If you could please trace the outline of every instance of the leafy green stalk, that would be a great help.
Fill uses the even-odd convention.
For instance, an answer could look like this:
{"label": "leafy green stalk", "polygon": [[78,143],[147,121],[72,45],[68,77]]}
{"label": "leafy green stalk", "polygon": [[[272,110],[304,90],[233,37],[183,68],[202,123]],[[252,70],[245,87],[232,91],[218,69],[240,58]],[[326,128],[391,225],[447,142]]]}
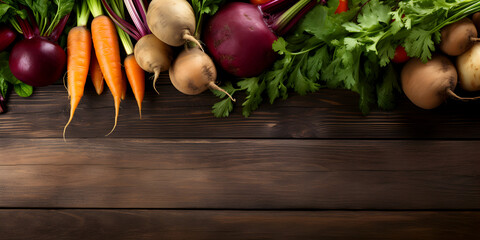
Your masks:
{"label": "leafy green stalk", "polygon": [[201,28],[203,24],[204,15],[214,15],[218,10],[226,1],[224,0],[191,0],[190,2],[194,11],[196,22],[196,26],[194,36],[198,39],[200,39],[201,33]]}
{"label": "leafy green stalk", "polygon": [[90,16],[90,12],[86,1],[81,1],[81,3],[78,3],[76,7],[77,19],[77,26],[86,26],[88,22]]}
{"label": "leafy green stalk", "polygon": [[103,15],[102,4],[100,0],[84,0],[87,2],[88,6],[88,7],[94,18],[99,16]]}

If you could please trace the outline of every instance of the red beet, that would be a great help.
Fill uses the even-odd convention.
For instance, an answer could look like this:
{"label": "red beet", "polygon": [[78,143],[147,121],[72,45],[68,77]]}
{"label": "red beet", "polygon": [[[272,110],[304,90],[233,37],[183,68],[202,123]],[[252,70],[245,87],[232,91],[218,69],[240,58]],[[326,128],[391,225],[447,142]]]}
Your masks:
{"label": "red beet", "polygon": [[0,25],[0,52],[4,50],[14,41],[16,37],[16,33],[8,27],[5,25]]}
{"label": "red beet", "polygon": [[61,18],[56,25],[52,25],[46,30],[41,31],[35,20],[34,14],[29,10],[27,10],[28,17],[25,20],[17,16],[16,18],[25,38],[15,44],[10,53],[9,58],[9,67],[13,75],[21,81],[29,85],[36,87],[40,87],[49,85],[60,79],[65,68],[66,62],[66,52],[56,43],[61,34],[70,15],[68,14]]}
{"label": "red beet", "polygon": [[25,39],[17,43],[12,50],[9,57],[9,67],[15,77],[25,83],[35,87],[40,87],[49,85],[60,79],[66,64],[66,55],[64,50],[56,43],[42,37],[34,37],[29,39]]}
{"label": "red beet", "polygon": [[[281,35],[285,33],[306,13],[317,4],[317,0],[301,0],[291,7],[290,6],[293,1],[289,0],[273,0],[271,2],[258,6],[242,2],[232,2],[227,4],[214,15],[206,25],[204,35],[204,41],[209,51],[213,58],[223,69],[232,74],[239,77],[250,77],[257,76],[273,64],[276,59],[276,54],[272,48],[273,42],[277,39],[277,35]],[[284,11],[286,7],[290,7],[289,9]]]}

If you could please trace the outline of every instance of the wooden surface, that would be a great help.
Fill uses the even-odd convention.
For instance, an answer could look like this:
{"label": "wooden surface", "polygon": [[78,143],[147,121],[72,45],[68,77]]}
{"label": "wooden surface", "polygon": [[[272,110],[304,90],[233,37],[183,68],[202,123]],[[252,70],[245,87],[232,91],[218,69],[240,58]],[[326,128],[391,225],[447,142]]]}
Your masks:
{"label": "wooden surface", "polygon": [[288,100],[263,105],[248,118],[242,117],[239,103],[229,118],[217,119],[211,113],[211,106],[218,100],[209,91],[194,97],[176,92],[164,74],[158,86],[160,96],[147,87],[142,120],[138,116],[137,107],[131,92],[122,104],[117,128],[112,135],[105,137],[113,125],[113,101],[109,92],[97,97],[91,85],[87,86],[86,93],[67,132],[66,143],[61,137],[69,112],[66,92],[62,84],[36,89],[32,98],[21,98],[12,94],[8,103],[9,112],[0,116],[0,239],[480,239],[480,118],[479,103],[450,102],[436,110],[429,111],[418,109],[402,97],[397,108],[390,112],[375,110],[368,116],[362,116],[358,109],[358,97],[354,93],[338,90],[324,90],[305,96],[292,95]]}

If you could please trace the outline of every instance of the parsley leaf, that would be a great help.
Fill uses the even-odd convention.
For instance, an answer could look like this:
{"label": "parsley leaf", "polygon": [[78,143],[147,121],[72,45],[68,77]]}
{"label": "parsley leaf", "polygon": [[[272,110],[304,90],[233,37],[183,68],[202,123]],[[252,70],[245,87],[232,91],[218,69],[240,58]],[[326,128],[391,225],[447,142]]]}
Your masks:
{"label": "parsley leaf", "polygon": [[242,104],[243,108],[242,110],[242,114],[246,117],[250,116],[251,112],[252,112],[258,108],[263,99],[262,96],[263,91],[264,91],[266,86],[265,81],[257,77],[253,77],[251,78],[247,78],[242,80],[237,83],[241,88],[241,89],[246,91],[247,94],[245,102]]}

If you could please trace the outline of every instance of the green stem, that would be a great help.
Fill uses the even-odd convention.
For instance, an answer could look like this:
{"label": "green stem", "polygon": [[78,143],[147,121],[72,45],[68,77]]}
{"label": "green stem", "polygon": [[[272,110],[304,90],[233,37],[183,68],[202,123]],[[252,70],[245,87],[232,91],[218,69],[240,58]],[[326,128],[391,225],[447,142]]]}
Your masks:
{"label": "green stem", "polygon": [[203,14],[199,14],[199,16],[197,20],[194,36],[195,38],[200,39],[201,35],[201,27],[203,23],[202,24],[203,20]]}
{"label": "green stem", "polygon": [[86,26],[88,22],[90,14],[87,3],[86,1],[81,1],[82,3],[77,5],[76,11],[77,13],[77,26]]}
{"label": "green stem", "polygon": [[278,30],[276,31],[280,31],[286,27],[297,14],[298,12],[311,2],[311,0],[301,0],[298,2],[293,6],[284,12],[275,22],[273,27]]}
{"label": "green stem", "polygon": [[433,33],[440,30],[441,29],[445,26],[458,21],[458,20],[478,11],[480,11],[480,2],[472,2],[474,3],[465,8],[460,8],[457,13],[453,14],[452,16],[448,18],[440,24],[438,25],[429,32]]}
{"label": "green stem", "polygon": [[23,34],[23,32],[17,21],[16,21],[12,18],[11,17],[10,22],[12,26],[18,33]]}
{"label": "green stem", "polygon": [[86,0],[88,7],[94,18],[99,16],[103,15],[102,5],[100,0]]}
{"label": "green stem", "polygon": [[54,24],[60,20],[58,20],[59,18],[59,10],[60,6],[58,6],[57,11],[57,12],[54,17],[51,23],[50,24],[50,25],[45,32],[41,31],[40,34],[41,35],[46,35],[46,36],[50,35],[53,30],[54,29],[56,24]]}
{"label": "green stem", "polygon": [[326,44],[322,42],[323,43],[320,43],[310,48],[299,52],[296,52],[288,53],[293,56],[297,55],[301,55],[309,52],[323,46],[324,45]]}

